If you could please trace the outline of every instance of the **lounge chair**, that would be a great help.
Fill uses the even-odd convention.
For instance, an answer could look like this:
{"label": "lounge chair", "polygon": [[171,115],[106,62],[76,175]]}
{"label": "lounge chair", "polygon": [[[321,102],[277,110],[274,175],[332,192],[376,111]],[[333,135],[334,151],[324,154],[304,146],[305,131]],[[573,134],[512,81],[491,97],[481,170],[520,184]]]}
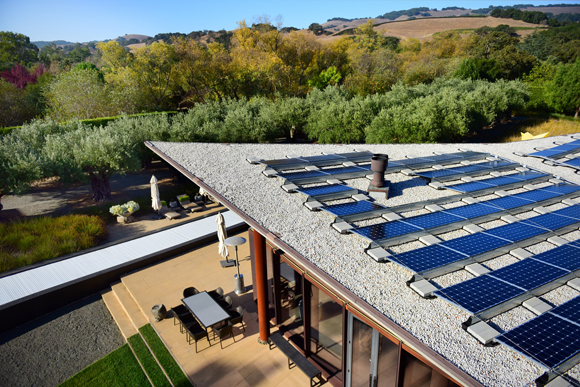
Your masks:
{"label": "lounge chair", "polygon": [[177,198],[181,207],[182,207],[187,211],[194,212],[201,211],[202,209],[203,208],[194,202],[191,202],[189,196],[185,195],[178,195]]}
{"label": "lounge chair", "polygon": [[165,201],[161,201],[162,206],[159,212],[161,215],[170,220],[172,220],[180,217],[181,215],[178,213],[174,211],[169,209]]}

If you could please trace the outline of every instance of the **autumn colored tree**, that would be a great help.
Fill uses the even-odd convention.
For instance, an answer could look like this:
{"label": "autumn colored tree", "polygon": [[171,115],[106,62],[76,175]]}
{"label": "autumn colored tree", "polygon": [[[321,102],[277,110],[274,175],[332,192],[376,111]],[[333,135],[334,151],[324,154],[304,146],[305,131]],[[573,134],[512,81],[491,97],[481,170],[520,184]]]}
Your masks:
{"label": "autumn colored tree", "polygon": [[38,77],[42,75],[45,70],[43,66],[38,66],[32,73],[22,65],[18,63],[9,70],[0,73],[0,76],[15,86],[20,89],[24,89],[29,83],[35,83]]}

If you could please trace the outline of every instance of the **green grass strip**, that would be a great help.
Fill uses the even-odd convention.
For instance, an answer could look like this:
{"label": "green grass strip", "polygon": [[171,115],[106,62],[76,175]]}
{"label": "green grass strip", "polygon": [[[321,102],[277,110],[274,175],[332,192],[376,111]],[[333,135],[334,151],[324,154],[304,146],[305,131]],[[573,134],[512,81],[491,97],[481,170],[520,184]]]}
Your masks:
{"label": "green grass strip", "polygon": [[163,372],[143,340],[139,334],[135,334],[128,339],[129,343],[133,349],[146,372],[155,387],[171,387],[171,385]]}
{"label": "green grass strip", "polygon": [[138,387],[151,385],[129,346],[126,344],[99,360],[84,369],[61,384],[62,387],[102,387],[133,386]]}
{"label": "green grass strip", "polygon": [[173,383],[175,387],[193,387],[190,381],[170,353],[156,332],[150,324],[147,324],[139,329],[141,333],[147,342],[160,363]]}

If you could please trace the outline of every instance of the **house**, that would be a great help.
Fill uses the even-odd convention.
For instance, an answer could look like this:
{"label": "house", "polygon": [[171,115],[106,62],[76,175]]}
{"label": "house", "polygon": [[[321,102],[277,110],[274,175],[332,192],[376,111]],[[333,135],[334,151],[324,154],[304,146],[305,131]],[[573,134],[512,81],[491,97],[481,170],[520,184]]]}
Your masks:
{"label": "house", "polygon": [[[505,144],[306,145],[302,144],[221,144],[146,142],[148,147],[249,224],[254,292],[259,312],[260,338],[266,344],[272,326],[278,326],[288,340],[319,369],[331,385],[416,386],[519,386],[580,381],[579,355],[551,369],[533,354],[523,355],[511,346],[500,343],[502,335],[543,313],[580,295],[574,271],[536,291],[526,291],[501,303],[501,307],[473,314],[464,305],[451,303],[447,289],[517,263],[580,238],[580,220],[567,217],[565,227],[542,231],[516,240],[505,235],[497,235],[498,247],[475,243],[465,248],[478,247],[477,258],[446,246],[447,241],[471,240],[468,235],[488,235],[509,224],[531,224],[537,216],[577,205],[572,200],[580,191],[570,190],[564,196],[552,195],[537,205],[532,201],[521,208],[507,207],[474,220],[468,215],[450,224],[412,226],[417,217],[549,187],[580,184],[580,177],[571,169],[544,163],[542,158],[522,157],[540,147],[554,146],[554,141],[569,142],[570,137],[556,137]],[[387,154],[391,168],[384,177],[390,184],[389,198],[367,195],[369,164],[372,154]],[[406,260],[411,250],[426,258],[439,242],[450,255],[459,254],[458,264],[435,265],[436,269],[415,269]],[[464,182],[441,179],[441,183],[416,175],[422,171],[432,172],[486,163],[493,167],[484,173],[461,172]],[[356,191],[342,196],[306,195],[307,187],[346,186]],[[378,236],[372,230],[387,230],[373,225],[397,222],[414,230]],[[332,210],[339,204],[355,203],[364,202],[364,217]],[[498,184],[484,183],[485,189],[460,189],[460,183],[479,185],[486,179],[498,179]],[[431,160],[408,168],[403,161],[417,157]],[[567,341],[576,346],[580,342],[579,331],[573,331]],[[322,162],[337,154],[346,159],[338,163]],[[481,294],[493,294],[493,289],[474,289]],[[458,158],[453,162],[436,155],[451,155]],[[523,303],[538,300],[539,309]],[[524,176],[515,180],[505,175]]]}

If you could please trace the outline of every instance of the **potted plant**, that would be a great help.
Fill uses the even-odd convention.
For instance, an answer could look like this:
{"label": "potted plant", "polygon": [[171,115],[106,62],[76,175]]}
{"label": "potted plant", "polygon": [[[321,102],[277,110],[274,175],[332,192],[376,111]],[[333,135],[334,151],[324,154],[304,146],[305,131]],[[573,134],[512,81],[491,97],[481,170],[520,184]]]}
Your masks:
{"label": "potted plant", "polygon": [[121,205],[115,205],[110,208],[109,212],[117,217],[117,221],[121,223],[128,223],[134,221],[132,214],[140,208],[139,204],[134,201],[130,201],[126,203]]}

